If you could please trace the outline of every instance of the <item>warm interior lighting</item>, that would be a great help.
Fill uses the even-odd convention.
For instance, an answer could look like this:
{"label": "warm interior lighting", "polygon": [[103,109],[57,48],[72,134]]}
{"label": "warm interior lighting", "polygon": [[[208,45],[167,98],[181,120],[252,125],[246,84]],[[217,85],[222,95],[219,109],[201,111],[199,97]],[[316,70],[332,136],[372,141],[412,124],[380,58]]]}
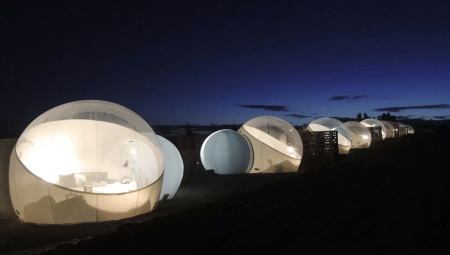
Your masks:
{"label": "warm interior lighting", "polygon": [[[301,155],[296,151],[294,149],[292,146],[289,146],[282,141],[281,141],[266,133],[256,128],[247,125],[243,125],[244,129],[252,135],[257,139],[263,143],[276,150],[289,156],[297,159],[301,159]],[[291,152],[293,153],[288,153]]]}
{"label": "warm interior lighting", "polygon": [[[341,127],[332,127],[320,124],[314,123],[314,121],[309,124],[309,128],[314,131],[330,131],[330,130],[339,132],[338,133],[338,143],[341,145],[347,146],[351,146],[352,142],[351,143],[352,138],[351,134],[345,129]],[[337,126],[340,123],[336,123]]]}
{"label": "warm interior lighting", "polygon": [[126,136],[130,131],[126,127],[106,122],[97,122],[90,120],[74,120],[70,119],[43,123],[26,131],[21,137],[17,144],[16,151],[19,158],[29,171],[48,182],[79,191],[84,191],[86,187],[92,187],[92,193],[119,193],[137,189],[132,187],[115,185],[125,179],[131,179],[139,184],[139,188],[143,188],[146,180],[153,182],[159,178],[163,170],[160,150],[143,135],[134,133],[137,138],[132,144]]}

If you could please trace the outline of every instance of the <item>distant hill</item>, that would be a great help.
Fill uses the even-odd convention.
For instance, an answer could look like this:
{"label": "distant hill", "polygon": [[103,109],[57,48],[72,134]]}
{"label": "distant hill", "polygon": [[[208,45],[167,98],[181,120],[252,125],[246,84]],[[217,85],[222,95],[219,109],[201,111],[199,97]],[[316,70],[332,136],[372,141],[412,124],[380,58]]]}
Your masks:
{"label": "distant hill", "polygon": [[[418,118],[420,119],[416,119],[400,120],[396,121],[399,122],[409,125],[413,126],[422,124],[429,121],[426,121],[428,120],[422,119]],[[431,121],[433,121],[432,119]]]}
{"label": "distant hill", "polygon": [[[450,132],[450,120],[435,120],[413,119],[409,119],[407,120],[399,120],[399,122],[409,125],[416,129],[434,128],[446,132]],[[224,124],[220,125],[190,125],[193,135],[208,135],[222,129],[229,129],[237,131],[243,124]],[[25,129],[28,124],[24,123],[8,123],[0,122],[0,139],[18,138]],[[186,125],[152,125],[153,130],[158,134],[162,136],[186,135]],[[352,121],[357,121],[353,118],[343,117],[330,117],[335,118],[343,122]],[[298,125],[295,129],[301,129],[302,125]]]}
{"label": "distant hill", "polygon": [[438,129],[441,131],[446,132],[450,132],[450,120],[434,120],[414,119],[411,119],[407,120],[401,120],[400,122],[411,126],[416,129]]}
{"label": "distant hill", "polygon": [[[224,124],[222,125],[189,125],[194,135],[198,134],[199,135],[208,135],[219,130],[226,129],[230,129],[236,131],[244,124]],[[163,136],[184,135],[186,134],[186,125],[152,125],[153,130],[159,135]]]}

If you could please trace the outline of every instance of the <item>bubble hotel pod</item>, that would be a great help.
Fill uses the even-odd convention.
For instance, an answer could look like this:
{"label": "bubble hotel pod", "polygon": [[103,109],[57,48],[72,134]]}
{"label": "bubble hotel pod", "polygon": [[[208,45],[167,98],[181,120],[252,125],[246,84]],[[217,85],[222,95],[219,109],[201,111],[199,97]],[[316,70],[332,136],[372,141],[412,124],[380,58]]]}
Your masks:
{"label": "bubble hotel pod", "polygon": [[164,165],[162,152],[157,138],[150,126],[139,115],[124,107],[110,102],[89,100],[72,102],[54,108],[46,112],[33,121],[21,135],[11,155],[9,176],[11,198],[14,209],[21,221],[45,224],[69,224],[85,222],[98,222],[121,219],[153,211],[159,198],[163,179]]}
{"label": "bubble hotel pod", "polygon": [[359,122],[355,121],[349,121],[344,123],[344,124],[348,129],[349,130],[352,137],[352,147],[350,148],[356,149],[365,148],[369,148],[370,146],[371,140],[371,136],[370,132],[367,127]]}
{"label": "bubble hotel pod", "polygon": [[381,127],[382,139],[383,141],[386,137],[387,131],[385,124],[379,120],[375,119],[373,119],[369,118],[369,119],[362,120],[360,123],[369,128],[370,127]]}
{"label": "bubble hotel pod", "polygon": [[251,144],[253,152],[253,165],[249,173],[272,173],[297,172],[303,155],[303,146],[302,141],[298,133],[292,125],[285,121],[279,118],[270,116],[261,116],[253,119],[245,123],[237,132],[248,138]]}
{"label": "bubble hotel pod", "polygon": [[338,140],[339,154],[348,154],[352,145],[352,138],[351,131],[340,121],[336,119],[332,118],[324,117],[325,118],[320,118],[313,121],[308,125],[307,129],[311,131],[338,131]]}
{"label": "bubble hotel pod", "polygon": [[201,161],[206,170],[213,170],[215,173],[223,175],[230,174],[244,174],[249,172],[252,167],[253,161],[253,151],[250,143],[246,137],[230,129],[223,129],[225,130],[220,130],[208,136],[202,145],[200,153]]}

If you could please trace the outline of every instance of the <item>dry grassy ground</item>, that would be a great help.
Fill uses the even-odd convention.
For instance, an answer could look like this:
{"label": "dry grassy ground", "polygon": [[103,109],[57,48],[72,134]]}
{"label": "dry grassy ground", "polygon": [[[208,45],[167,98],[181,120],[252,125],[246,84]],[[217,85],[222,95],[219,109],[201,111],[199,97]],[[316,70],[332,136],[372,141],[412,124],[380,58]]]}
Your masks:
{"label": "dry grassy ground", "polygon": [[214,202],[201,205],[192,209],[139,223],[122,224],[112,233],[97,236],[74,245],[66,244],[58,246],[47,254],[182,254],[252,254],[257,253],[292,254],[449,254],[450,207],[450,137],[448,133],[425,133],[399,139],[385,141],[372,149],[359,151],[346,157],[333,165],[280,179],[273,183]]}
{"label": "dry grassy ground", "polygon": [[52,248],[54,244],[68,241],[72,242],[76,239],[84,238],[96,235],[109,233],[113,231],[120,225],[126,223],[137,223],[147,221],[154,218],[187,210],[199,206],[203,204],[212,202],[237,194],[249,191],[280,180],[290,178],[291,174],[263,175],[238,175],[222,176],[211,174],[213,175],[192,176],[188,182],[183,182],[178,191],[173,199],[160,202],[158,208],[154,212],[123,220],[98,223],[90,223],[71,225],[48,225],[46,226],[20,222],[17,218],[4,219],[0,219],[0,254],[29,254],[30,252],[37,253],[42,250],[47,250]]}

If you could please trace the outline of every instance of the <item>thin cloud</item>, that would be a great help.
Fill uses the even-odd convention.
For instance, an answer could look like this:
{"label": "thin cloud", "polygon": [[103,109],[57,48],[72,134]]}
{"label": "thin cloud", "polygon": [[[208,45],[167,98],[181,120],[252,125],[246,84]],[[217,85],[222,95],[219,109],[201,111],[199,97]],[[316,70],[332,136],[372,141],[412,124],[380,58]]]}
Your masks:
{"label": "thin cloud", "polygon": [[267,111],[275,111],[279,112],[280,111],[285,112],[289,112],[289,110],[287,110],[286,106],[276,105],[234,105],[236,106],[244,108],[257,109],[261,109]]}
{"label": "thin cloud", "polygon": [[443,120],[449,119],[450,117],[450,116],[433,116],[433,118]]}
{"label": "thin cloud", "polygon": [[333,101],[340,101],[346,99],[350,98],[348,97],[350,96],[334,96],[332,97],[328,100]]}
{"label": "thin cloud", "polygon": [[301,111],[300,113],[304,114],[317,115],[319,114],[315,112]]}
{"label": "thin cloud", "polygon": [[439,105],[430,105],[416,106],[398,107],[392,107],[380,108],[374,109],[374,111],[383,112],[387,111],[388,112],[399,112],[404,110],[417,109],[446,109],[450,108],[450,104],[441,104]]}
{"label": "thin cloud", "polygon": [[286,116],[297,118],[299,119],[308,118],[312,116],[308,116],[299,114],[285,114],[285,116]]}
{"label": "thin cloud", "polygon": [[366,98],[370,97],[367,95],[359,95],[351,97],[351,99],[356,100],[357,99]]}
{"label": "thin cloud", "polygon": [[370,98],[386,99],[390,99],[390,98],[382,96],[378,96],[362,95],[357,95],[353,96],[349,95],[342,95],[338,96],[334,96],[329,99],[329,101],[339,101],[348,100],[348,102],[352,102],[352,101],[361,99]]}
{"label": "thin cloud", "polygon": [[413,115],[408,115],[404,116],[397,116],[396,119],[399,120],[409,120],[413,117],[415,116]]}

